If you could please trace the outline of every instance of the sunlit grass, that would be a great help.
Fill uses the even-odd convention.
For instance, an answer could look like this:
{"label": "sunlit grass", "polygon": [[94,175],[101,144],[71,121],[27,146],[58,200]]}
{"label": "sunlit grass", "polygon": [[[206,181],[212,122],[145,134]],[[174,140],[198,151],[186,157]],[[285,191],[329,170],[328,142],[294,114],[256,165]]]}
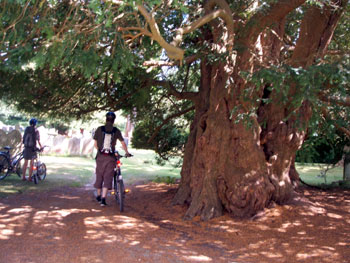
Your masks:
{"label": "sunlit grass", "polygon": [[[47,176],[45,180],[36,185],[34,183],[24,182],[15,174],[10,175],[0,182],[0,198],[9,194],[22,193],[28,191],[42,191],[62,187],[80,187],[94,182],[95,176],[95,159],[92,158],[78,157],[43,156],[42,161],[47,165]],[[139,150],[131,150],[135,157],[130,158],[122,158],[122,172],[125,183],[130,184],[140,181],[152,181],[164,177],[164,178],[173,177],[180,178],[180,168],[174,168],[170,165],[161,166],[157,165],[154,159],[155,155],[153,151]]]}
{"label": "sunlit grass", "polygon": [[309,184],[317,186],[324,184],[330,185],[333,183],[341,181],[343,178],[343,167],[339,166],[332,169],[328,170],[325,176],[320,173],[325,170],[326,166],[327,165],[321,164],[298,164],[297,163],[296,168],[299,173],[302,180]]}
{"label": "sunlit grass", "polygon": [[[83,157],[71,157],[43,156],[42,160],[47,166],[47,176],[45,180],[36,185],[34,183],[24,182],[14,173],[0,182],[0,198],[11,194],[22,193],[28,191],[43,191],[55,188],[64,187],[80,187],[94,182],[95,176],[95,159]],[[172,165],[158,166],[154,158],[156,154],[152,151],[146,150],[131,150],[135,157],[122,159],[122,174],[126,184],[132,184],[136,182],[146,182],[150,181],[171,183],[180,177],[180,172],[181,168],[174,168]],[[320,177],[322,169],[321,165],[313,164],[297,164],[297,169],[303,181],[312,185],[321,185],[325,183],[324,177]],[[343,167],[338,167],[327,172],[326,179],[326,183],[330,185],[334,182],[342,181],[343,173]]]}

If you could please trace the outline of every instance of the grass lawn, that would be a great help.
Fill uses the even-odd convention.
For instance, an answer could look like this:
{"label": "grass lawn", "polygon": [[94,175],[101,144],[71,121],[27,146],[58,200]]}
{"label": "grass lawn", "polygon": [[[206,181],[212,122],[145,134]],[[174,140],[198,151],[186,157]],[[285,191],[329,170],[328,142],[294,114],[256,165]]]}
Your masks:
{"label": "grass lawn", "polygon": [[330,185],[333,183],[341,181],[343,178],[343,167],[337,167],[329,170],[326,174],[326,176],[321,175],[321,171],[324,170],[326,166],[322,164],[296,164],[296,168],[299,173],[302,180],[311,185],[319,186],[322,185]]}
{"label": "grass lawn", "polygon": [[[95,160],[91,158],[76,157],[43,156],[41,160],[47,164],[47,176],[45,180],[36,185],[34,183],[22,182],[19,177],[15,174],[10,175],[0,182],[0,198],[9,194],[20,193],[28,191],[42,191],[54,188],[67,186],[72,187],[77,187],[94,183],[94,178]],[[157,165],[154,158],[155,154],[153,151],[145,150],[136,150],[132,149],[131,152],[135,155],[132,158],[122,159],[122,173],[126,184],[130,184],[141,181],[173,182],[180,177],[180,168],[175,168],[170,165],[161,166]],[[321,171],[321,166],[314,164],[297,164],[297,169],[303,181],[312,185],[320,185],[325,184],[324,177],[320,177]],[[330,185],[334,182],[342,180],[343,172],[343,167],[338,167],[327,172],[326,183]]]}
{"label": "grass lawn", "polygon": [[[39,191],[49,190],[50,188],[65,187],[63,186],[73,187],[77,187],[93,183],[95,177],[94,173],[95,169],[95,158],[74,157],[42,156],[41,160],[47,165],[47,176],[45,180],[36,185],[34,183],[24,182],[16,174],[12,174],[1,181],[0,182],[0,198],[10,194],[21,193],[34,190]],[[122,158],[122,172],[123,178],[126,184],[131,184],[140,181],[162,181],[167,182],[171,178],[180,178],[180,168],[175,168],[170,165],[161,166],[157,165],[154,158],[155,154],[153,151],[145,150],[131,150],[135,157],[130,158]]]}

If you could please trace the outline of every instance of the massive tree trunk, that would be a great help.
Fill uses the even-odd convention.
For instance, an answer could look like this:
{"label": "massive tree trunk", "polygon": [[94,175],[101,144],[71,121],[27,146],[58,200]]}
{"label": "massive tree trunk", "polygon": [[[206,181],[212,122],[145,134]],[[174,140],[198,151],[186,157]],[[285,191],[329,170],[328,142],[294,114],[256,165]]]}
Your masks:
{"label": "massive tree trunk", "polygon": [[201,70],[202,74],[200,86],[200,91],[198,95],[194,100],[195,108],[195,116],[190,128],[190,133],[185,147],[185,151],[181,173],[181,179],[179,188],[173,200],[173,204],[191,204],[191,191],[192,193],[191,181],[192,165],[194,161],[194,154],[196,147],[197,140],[202,134],[206,128],[205,125],[206,114],[209,106],[209,94],[210,88],[209,83],[211,82],[210,78],[211,74],[211,66],[206,63],[208,62],[204,61],[201,64]]}
{"label": "massive tree trunk", "polygon": [[[239,73],[243,71],[255,71],[254,62],[257,56],[251,50],[257,50],[258,37],[260,42],[262,52],[269,52],[270,61],[262,61],[262,63],[272,65],[280,62],[280,54],[281,46],[272,34],[261,35],[265,27],[274,24],[277,34],[284,35],[284,17],[296,6],[304,1],[294,1],[286,8],[276,7],[277,12],[272,12],[271,16],[262,18],[258,16],[256,21],[262,28],[253,28],[247,24],[245,29],[236,39],[236,45],[248,47],[238,51],[235,61],[230,60],[217,62],[202,68],[202,81],[199,95],[202,99],[196,102],[196,115],[187,145],[182,174],[182,181],[173,203],[191,203],[184,218],[190,219],[198,215],[204,220],[219,216],[226,210],[236,216],[250,216],[263,209],[273,202],[282,204],[293,196],[293,180],[290,176],[297,176],[294,165],[295,153],[301,146],[305,136],[305,130],[312,113],[310,104],[306,99],[297,107],[291,105],[292,98],[299,88],[296,84],[290,83],[289,95],[291,99],[286,103],[281,103],[280,93],[269,90],[269,84],[259,90],[243,80]],[[329,6],[322,10],[313,5],[306,14],[301,26],[299,39],[288,64],[295,67],[308,67],[318,58],[324,55],[341,12],[336,12]],[[257,104],[246,100],[244,93],[251,90],[251,97],[269,98],[274,102]],[[217,35],[221,35],[216,31],[213,35],[213,42],[217,43]],[[265,48],[267,43],[275,48],[270,50]],[[336,4],[345,5],[346,1],[341,2],[335,1]]]}

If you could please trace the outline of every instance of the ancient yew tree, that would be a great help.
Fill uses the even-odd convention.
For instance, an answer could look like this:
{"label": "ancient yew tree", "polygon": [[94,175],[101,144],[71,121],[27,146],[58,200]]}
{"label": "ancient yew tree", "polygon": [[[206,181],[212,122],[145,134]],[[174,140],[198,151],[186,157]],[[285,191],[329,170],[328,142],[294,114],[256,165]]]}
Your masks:
{"label": "ancient yew tree", "polygon": [[[14,80],[25,79],[29,94],[37,93],[46,97],[45,104],[34,96],[30,98],[36,106],[27,106],[27,111],[44,110],[53,115],[61,113],[83,115],[91,111],[105,109],[128,109],[141,118],[147,112],[155,113],[149,119],[159,117],[164,119],[158,130],[173,117],[194,112],[188,117],[191,123],[183,159],[180,185],[172,203],[189,205],[185,218],[192,218],[198,215],[204,220],[221,215],[225,210],[236,216],[250,216],[274,202],[282,204],[291,198],[298,176],[294,166],[295,154],[302,144],[315,114],[325,118],[340,117],[347,120],[344,108],[349,106],[349,98],[342,95],[348,93],[347,76],[340,77],[339,69],[330,64],[349,65],[344,55],[329,54],[330,46],[337,52],[340,45],[331,41],[348,6],[348,1],[333,0],[315,1],[298,0],[238,1],[213,0],[205,1],[134,1],[101,1],[40,1],[17,1],[22,10],[17,12],[8,0],[1,4],[2,12],[16,13],[3,20],[1,38],[1,58],[4,64],[1,69],[2,97],[19,101],[22,93]],[[159,102],[165,99],[172,102],[167,112],[162,112]],[[338,111],[330,109],[331,104],[345,107]],[[337,127],[348,133],[345,128]]]}

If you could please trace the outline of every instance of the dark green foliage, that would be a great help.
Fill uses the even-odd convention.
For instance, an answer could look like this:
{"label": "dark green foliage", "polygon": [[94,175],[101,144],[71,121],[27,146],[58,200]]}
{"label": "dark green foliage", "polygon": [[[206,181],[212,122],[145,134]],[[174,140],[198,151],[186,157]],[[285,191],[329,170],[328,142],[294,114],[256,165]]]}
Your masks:
{"label": "dark green foliage", "polygon": [[135,128],[133,135],[132,146],[137,149],[155,149],[158,154],[164,159],[168,160],[168,159],[173,157],[182,156],[184,148],[184,145],[187,139],[188,134],[186,132],[182,127],[176,126],[174,122],[172,122],[162,127],[158,133],[150,143],[149,140],[152,137],[154,129],[154,123],[142,121]]}
{"label": "dark green foliage", "polygon": [[[174,115],[191,106],[188,102],[175,102],[169,97],[167,88],[154,86],[148,81],[160,78],[161,71],[157,68],[148,73],[142,66],[142,60],[160,56],[161,49],[148,38],[143,38],[141,43],[135,40],[131,49],[127,48],[117,28],[121,26],[137,26],[134,16],[125,15],[122,19],[116,19],[118,14],[132,12],[133,8],[128,5],[116,7],[107,2],[95,1],[84,2],[60,1],[56,2],[44,1],[21,2],[6,0],[0,6],[0,13],[4,14],[1,19],[0,38],[6,40],[0,43],[1,56],[3,63],[0,64],[0,99],[15,106],[22,111],[30,113],[41,118],[68,121],[83,118],[89,118],[90,113],[108,110],[116,111],[121,110],[132,116],[137,125],[136,132],[139,128],[150,137],[157,127],[170,116]],[[156,148],[157,152],[165,159],[175,155],[181,155],[187,134],[189,116],[184,122],[179,114],[179,121],[172,121],[163,126],[158,135],[148,145],[146,136],[135,142],[144,148]],[[161,29],[165,37],[171,28],[177,27],[183,18],[181,12],[174,10],[163,22]],[[181,89],[186,73],[183,68],[171,76],[166,72],[167,76],[176,82],[176,87]],[[196,90],[199,75],[194,69],[186,84]],[[147,5],[151,6],[157,3],[148,1]],[[181,5],[181,10],[186,11],[185,5]],[[144,131],[147,126],[148,131]]]}
{"label": "dark green foliage", "polygon": [[[176,101],[166,86],[153,85],[152,81],[170,80],[177,91],[194,92],[199,91],[200,68],[199,59],[204,59],[206,63],[215,64],[227,61],[227,53],[219,52],[212,47],[214,24],[220,25],[221,20],[204,26],[185,36],[181,44],[186,56],[195,54],[199,57],[192,65],[162,69],[156,67],[147,71],[142,62],[158,57],[165,61],[162,49],[148,37],[138,37],[129,43],[124,42],[119,27],[129,27],[144,26],[145,20],[141,15],[137,21],[132,13],[135,9],[133,1],[126,1],[121,5],[115,5],[110,2],[94,0],[90,1],[25,1],[3,0],[0,5],[1,22],[0,27],[0,99],[14,105],[22,111],[46,118],[67,120],[85,118],[95,111],[120,110],[127,114],[131,115],[136,124],[135,147],[154,148],[165,159],[182,153],[193,113],[188,111],[184,117],[180,114],[193,106],[190,101]],[[325,107],[338,126],[347,126],[349,111],[344,105],[329,104],[319,100],[320,91],[339,98],[349,95],[349,57],[342,54],[337,57],[327,55],[325,60],[306,69],[292,68],[284,63],[292,54],[292,49],[284,48],[281,53],[281,64],[266,68],[262,68],[244,76],[251,84],[243,96],[254,106],[245,111],[238,107],[231,112],[236,121],[244,120],[252,126],[251,120],[256,117],[259,105],[271,103],[287,104],[284,122],[295,115],[294,111],[305,101],[312,103],[314,114],[309,130],[316,131],[323,118],[322,111]],[[149,11],[153,9],[162,35],[166,41],[171,42],[178,28],[184,26],[189,21],[203,16],[204,10],[199,7],[203,1],[141,1]],[[243,1],[227,1],[231,8],[237,23],[234,29],[238,36],[242,25],[255,13],[250,11],[254,1]],[[290,13],[287,18],[285,40],[288,46],[293,46],[299,35],[299,27],[306,5]],[[348,11],[340,22],[331,45],[334,50],[346,51],[350,42]],[[296,90],[290,102],[290,83],[296,84]],[[265,11],[268,6],[277,1],[264,1],[260,10]],[[263,95],[262,89],[268,94],[278,94],[275,98]],[[248,48],[243,46],[234,46],[235,50]]]}
{"label": "dark green foliage", "polygon": [[339,134],[333,134],[333,136],[327,136],[327,134],[314,134],[316,135],[309,136],[304,143],[301,149],[297,152],[296,159],[297,162],[306,163],[319,163],[335,165],[337,163],[342,159],[344,153],[343,152],[344,146],[349,144],[350,141],[342,136],[337,135]]}

